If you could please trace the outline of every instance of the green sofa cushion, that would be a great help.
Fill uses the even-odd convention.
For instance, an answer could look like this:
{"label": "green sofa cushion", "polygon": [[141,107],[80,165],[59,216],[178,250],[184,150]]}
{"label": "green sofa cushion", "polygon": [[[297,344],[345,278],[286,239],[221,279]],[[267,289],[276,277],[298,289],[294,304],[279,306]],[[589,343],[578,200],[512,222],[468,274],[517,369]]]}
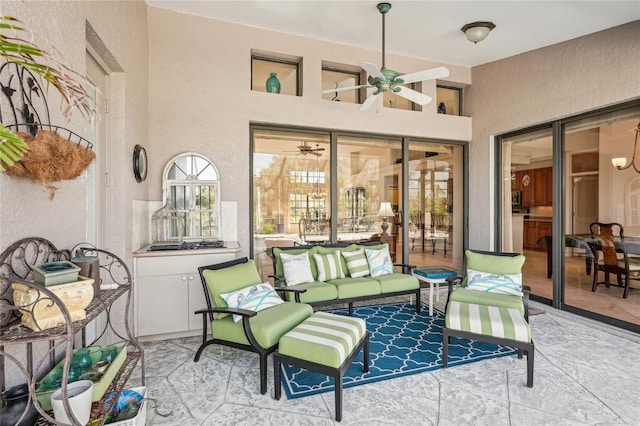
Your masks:
{"label": "green sofa cushion", "polygon": [[[277,344],[280,338],[286,333],[300,323],[313,314],[313,309],[310,305],[306,304],[291,302],[286,302],[279,305],[260,311],[257,315],[250,319],[251,329],[257,341],[262,348],[269,348]],[[212,323],[212,333],[215,338],[240,344],[249,345],[243,329],[243,322],[234,322],[228,314],[226,318],[214,320]]]}
{"label": "green sofa cushion", "polygon": [[449,302],[459,302],[472,304],[485,305],[516,309],[524,315],[524,308],[523,299],[517,296],[480,292],[481,291],[470,290],[460,286],[450,293],[449,298]]}
{"label": "green sofa cushion", "polygon": [[381,293],[381,287],[379,282],[369,277],[354,278],[349,278],[331,280],[328,284],[334,285],[337,289],[337,294],[339,299],[342,299],[365,296],[376,295]]}
{"label": "green sofa cushion", "polygon": [[373,278],[380,283],[382,293],[388,293],[415,289],[419,289],[419,282],[416,277],[411,275],[398,273],[394,273]]}
{"label": "green sofa cushion", "polygon": [[[311,303],[320,301],[333,300],[339,296],[335,286],[324,282],[315,281],[311,283],[303,283],[295,286],[291,286],[292,288],[301,289],[306,289],[306,292],[300,294],[300,301],[303,303]],[[283,293],[288,301],[295,301],[295,294],[287,292]]]}
{"label": "green sofa cushion", "polygon": [[[204,270],[202,274],[213,298],[215,306],[220,307],[227,307],[228,305],[220,294],[228,293],[253,285],[262,283],[262,280],[258,272],[254,260],[249,260],[248,262],[226,268],[214,270]],[[218,318],[224,318],[229,314],[219,314]]]}
{"label": "green sofa cushion", "polygon": [[278,350],[280,354],[338,369],[355,349],[366,333],[366,323],[363,319],[322,312],[317,312],[282,337]]}
{"label": "green sofa cushion", "polygon": [[509,308],[456,302],[450,302],[447,311],[445,322],[447,328],[518,341],[531,342],[531,332],[530,327],[521,312]]}

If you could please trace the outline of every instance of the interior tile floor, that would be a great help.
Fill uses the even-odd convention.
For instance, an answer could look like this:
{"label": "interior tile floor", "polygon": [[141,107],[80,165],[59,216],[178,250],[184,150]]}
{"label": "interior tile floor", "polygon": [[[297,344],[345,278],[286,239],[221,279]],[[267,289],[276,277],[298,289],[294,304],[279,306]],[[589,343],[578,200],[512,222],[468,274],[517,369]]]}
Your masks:
{"label": "interior tile floor", "polygon": [[[533,425],[640,425],[640,368],[640,336],[534,303],[540,313],[530,318],[536,350],[533,388],[526,388],[526,361],[515,356],[493,359],[344,389],[343,425]],[[284,393],[280,401],[273,399],[272,356],[269,360],[268,394],[261,395],[259,389],[258,358],[255,354],[213,345],[206,348],[198,364],[192,361],[200,340],[199,336],[143,343],[146,352],[148,396],[157,400],[159,413],[171,411],[172,415],[163,418],[148,408],[147,425],[335,425],[334,393],[327,393],[291,400]],[[440,300],[440,308],[447,294],[443,288]],[[429,295],[423,290],[423,301]]]}

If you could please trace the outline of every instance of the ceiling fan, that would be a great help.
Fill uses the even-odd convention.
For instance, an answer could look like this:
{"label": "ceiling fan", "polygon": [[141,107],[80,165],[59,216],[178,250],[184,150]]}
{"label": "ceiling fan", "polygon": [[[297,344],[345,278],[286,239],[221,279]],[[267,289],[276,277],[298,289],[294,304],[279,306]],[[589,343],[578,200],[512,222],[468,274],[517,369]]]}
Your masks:
{"label": "ceiling fan", "polygon": [[376,65],[364,62],[359,64],[368,74],[368,84],[345,87],[340,87],[322,91],[323,94],[328,93],[332,93],[363,88],[376,88],[377,90],[367,97],[358,110],[363,111],[369,109],[376,101],[379,95],[389,90],[398,95],[420,105],[425,105],[431,102],[432,98],[402,85],[416,82],[447,77],[449,73],[448,69],[444,67],[440,67],[408,74],[402,75],[395,71],[385,67],[385,16],[391,7],[390,3],[384,2],[377,4],[377,8],[382,16],[382,66],[379,70]]}
{"label": "ceiling fan", "polygon": [[319,152],[325,150],[325,148],[320,148],[318,143],[317,145],[316,143],[316,148],[312,148],[306,141],[303,141],[302,144],[297,147],[299,151],[283,151],[286,152],[296,152],[299,154],[305,155],[310,154],[317,156],[323,155]]}

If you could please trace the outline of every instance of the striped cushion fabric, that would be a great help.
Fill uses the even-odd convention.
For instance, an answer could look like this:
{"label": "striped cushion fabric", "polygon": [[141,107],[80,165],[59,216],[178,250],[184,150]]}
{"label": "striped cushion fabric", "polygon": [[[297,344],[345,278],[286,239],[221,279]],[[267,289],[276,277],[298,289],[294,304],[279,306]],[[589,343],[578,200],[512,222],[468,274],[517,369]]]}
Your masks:
{"label": "striped cushion fabric", "polygon": [[[248,287],[230,293],[220,294],[230,308],[237,308],[251,310],[257,312],[264,309],[284,303],[269,283],[263,283]],[[233,320],[237,322],[241,320],[242,316],[238,315],[233,315]]]}
{"label": "striped cushion fabric", "polygon": [[341,278],[346,278],[342,267],[340,250],[325,254],[313,254],[318,271],[318,281],[326,281]]}
{"label": "striped cushion fabric", "polygon": [[489,293],[503,294],[522,297],[523,296],[522,287],[522,274],[497,274],[467,269],[467,289]]}
{"label": "striped cushion fabric", "polygon": [[368,276],[370,272],[369,271],[369,267],[366,256],[363,248],[357,250],[349,252],[342,252],[342,255],[345,259],[350,276],[354,278]]}
{"label": "striped cushion fabric", "polygon": [[363,319],[322,312],[317,312],[280,338],[278,350],[280,354],[335,368],[339,368],[356,347],[366,333],[366,323]]}
{"label": "striped cushion fabric", "polygon": [[452,301],[448,304],[445,322],[447,328],[519,341],[530,342],[531,338],[530,326],[518,310],[510,308],[463,303]]}

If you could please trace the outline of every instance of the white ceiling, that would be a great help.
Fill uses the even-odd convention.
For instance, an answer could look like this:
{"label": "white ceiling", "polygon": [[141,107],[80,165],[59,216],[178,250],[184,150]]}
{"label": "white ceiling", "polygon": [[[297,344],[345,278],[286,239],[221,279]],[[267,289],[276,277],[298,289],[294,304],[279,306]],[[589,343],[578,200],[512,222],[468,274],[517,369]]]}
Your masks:
{"label": "white ceiling", "polygon": [[[464,66],[476,66],[575,38],[640,19],[640,0],[624,1],[603,0],[597,1],[421,1],[395,0],[386,18],[386,52],[394,53]],[[302,1],[234,1],[146,0],[148,5],[206,17],[381,51],[381,16],[376,7],[378,1],[334,1],[330,0]],[[475,45],[467,40],[459,28],[474,21],[491,21],[497,26],[485,40]],[[394,64],[386,64],[392,69]]]}

